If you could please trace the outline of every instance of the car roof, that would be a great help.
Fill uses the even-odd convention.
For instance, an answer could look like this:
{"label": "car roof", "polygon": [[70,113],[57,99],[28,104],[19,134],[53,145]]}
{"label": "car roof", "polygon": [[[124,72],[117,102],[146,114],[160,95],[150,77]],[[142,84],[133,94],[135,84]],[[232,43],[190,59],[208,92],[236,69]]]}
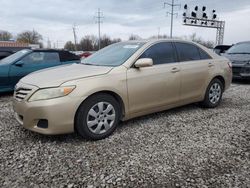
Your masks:
{"label": "car roof", "polygon": [[235,43],[238,44],[250,43],[250,41],[245,41],[241,42]]}
{"label": "car roof", "polygon": [[35,49],[31,51],[35,52],[69,52],[67,50],[53,49]]}

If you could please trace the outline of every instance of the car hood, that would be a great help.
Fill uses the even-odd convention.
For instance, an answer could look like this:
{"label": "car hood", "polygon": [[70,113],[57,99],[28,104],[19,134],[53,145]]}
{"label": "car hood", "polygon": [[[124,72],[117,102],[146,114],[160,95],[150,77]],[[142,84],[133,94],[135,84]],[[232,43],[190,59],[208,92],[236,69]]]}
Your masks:
{"label": "car hood", "polygon": [[55,87],[59,86],[65,82],[83,78],[96,76],[98,75],[107,74],[111,69],[112,71],[112,67],[95,66],[79,64],[71,64],[73,65],[58,66],[60,67],[46,69],[39,71],[33,73],[28,75],[21,79],[21,82],[39,87],[39,88],[50,87]]}
{"label": "car hood", "polygon": [[249,62],[250,62],[250,54],[224,54],[224,56],[230,60],[233,64],[245,64]]}

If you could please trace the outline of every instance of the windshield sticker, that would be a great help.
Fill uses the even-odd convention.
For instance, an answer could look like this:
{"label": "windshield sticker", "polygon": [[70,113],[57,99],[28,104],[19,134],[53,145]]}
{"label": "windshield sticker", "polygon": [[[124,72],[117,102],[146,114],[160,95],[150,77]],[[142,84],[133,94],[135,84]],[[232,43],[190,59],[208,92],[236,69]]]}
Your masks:
{"label": "windshield sticker", "polygon": [[126,45],[122,48],[131,49],[135,49],[139,47],[138,45]]}
{"label": "windshield sticker", "polygon": [[28,50],[21,50],[21,53],[25,54],[26,53],[30,51]]}

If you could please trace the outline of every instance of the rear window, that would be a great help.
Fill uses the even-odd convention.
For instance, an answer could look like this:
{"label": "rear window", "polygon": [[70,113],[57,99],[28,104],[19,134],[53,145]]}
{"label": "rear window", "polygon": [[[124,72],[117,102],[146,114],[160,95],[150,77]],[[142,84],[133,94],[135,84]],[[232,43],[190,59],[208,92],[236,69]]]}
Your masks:
{"label": "rear window", "polygon": [[62,62],[71,61],[80,60],[80,57],[74,54],[67,51],[62,51],[60,52],[59,53],[61,63]]}

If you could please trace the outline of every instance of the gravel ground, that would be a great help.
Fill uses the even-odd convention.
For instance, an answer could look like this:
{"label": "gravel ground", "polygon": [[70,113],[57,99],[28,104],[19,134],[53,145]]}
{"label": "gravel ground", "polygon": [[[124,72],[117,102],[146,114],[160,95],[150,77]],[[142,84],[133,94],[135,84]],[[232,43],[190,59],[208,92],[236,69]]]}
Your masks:
{"label": "gravel ground", "polygon": [[45,136],[30,132],[24,129],[14,120],[10,96],[0,96],[0,187],[103,187],[250,187],[250,83],[235,84],[225,93],[222,104],[217,109],[202,109],[195,104],[135,119],[121,124],[114,134],[107,139],[95,142],[83,140],[76,134],[57,136]]}

